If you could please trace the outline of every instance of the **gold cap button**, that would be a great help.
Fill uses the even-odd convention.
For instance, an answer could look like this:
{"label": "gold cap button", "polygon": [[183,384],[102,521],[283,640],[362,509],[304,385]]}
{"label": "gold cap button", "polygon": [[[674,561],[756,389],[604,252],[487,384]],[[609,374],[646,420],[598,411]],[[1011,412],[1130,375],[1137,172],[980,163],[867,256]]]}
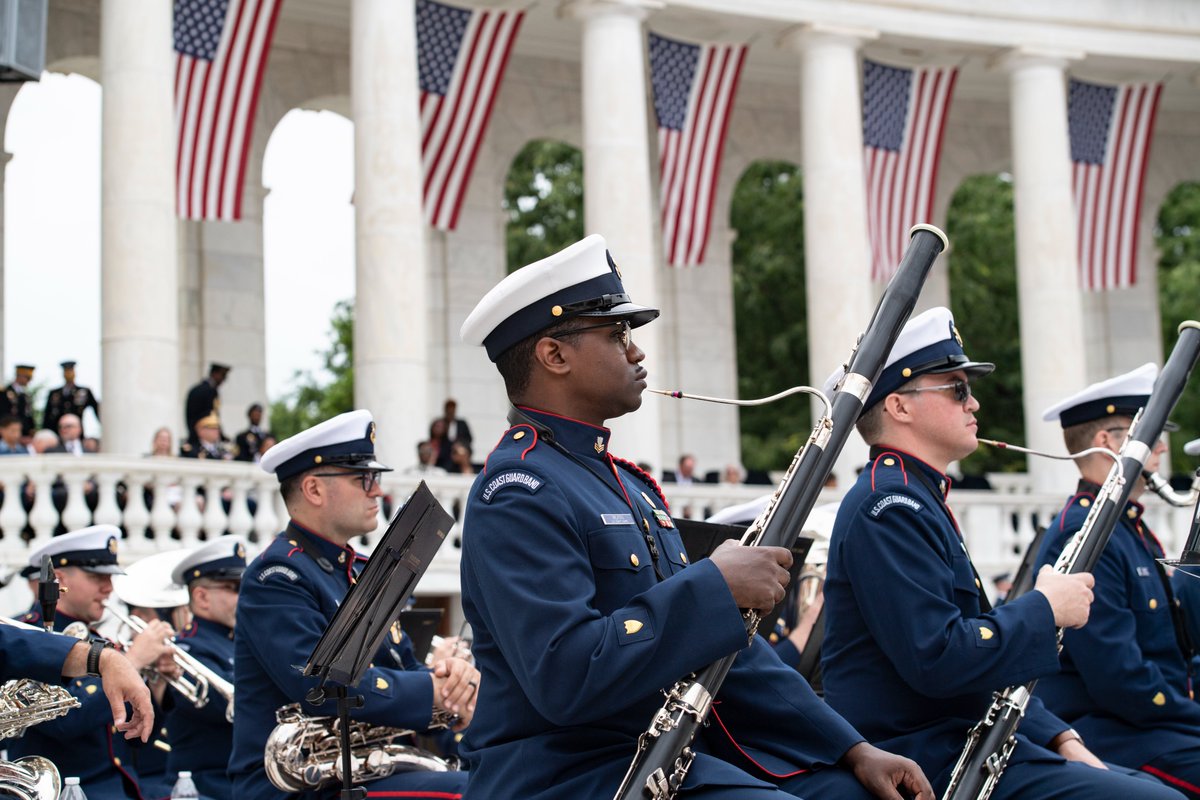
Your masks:
{"label": "gold cap button", "polygon": [[886,458],[883,462],[885,466],[892,466],[895,464],[895,460],[891,458]]}
{"label": "gold cap button", "polygon": [[635,567],[640,564],[640,560],[636,554],[630,554],[630,563]]}
{"label": "gold cap button", "polygon": [[902,376],[906,378],[911,377],[912,373],[912,369],[907,367],[902,370]]}
{"label": "gold cap button", "polygon": [[517,431],[513,436],[513,441],[518,441],[526,436],[525,431]]}
{"label": "gold cap button", "polygon": [[551,310],[551,314],[556,317],[560,316],[564,313],[561,305],[554,305]]}

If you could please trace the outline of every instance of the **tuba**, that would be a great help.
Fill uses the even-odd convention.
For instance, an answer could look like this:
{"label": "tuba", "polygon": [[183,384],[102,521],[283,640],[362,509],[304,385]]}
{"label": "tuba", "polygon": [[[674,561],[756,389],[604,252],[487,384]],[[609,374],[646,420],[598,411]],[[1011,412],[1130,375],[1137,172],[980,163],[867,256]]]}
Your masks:
{"label": "tuba", "polygon": [[[283,706],[277,713],[277,724],[268,738],[264,753],[264,765],[269,779],[276,788],[285,792],[307,792],[332,787],[342,782],[341,733],[338,718],[303,715],[298,704]],[[394,739],[410,735],[413,731],[354,721],[350,725],[352,777],[354,783],[371,781],[404,771],[446,772],[459,770],[457,759],[444,759],[413,746],[397,744]],[[431,727],[446,727],[446,720],[436,716]]]}
{"label": "tuba", "polygon": [[47,759],[39,756],[30,756],[14,761],[0,761],[0,795],[17,797],[23,800],[57,800],[61,787],[61,778],[55,765]]}

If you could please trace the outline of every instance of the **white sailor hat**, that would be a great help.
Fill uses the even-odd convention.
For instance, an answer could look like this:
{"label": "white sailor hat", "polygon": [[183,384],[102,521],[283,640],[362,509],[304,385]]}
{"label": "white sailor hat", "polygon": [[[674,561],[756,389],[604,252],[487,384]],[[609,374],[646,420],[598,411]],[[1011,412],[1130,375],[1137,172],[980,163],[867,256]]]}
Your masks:
{"label": "white sailor hat", "polygon": [[241,581],[246,565],[246,552],[244,539],[236,535],[223,535],[198,547],[182,559],[172,572],[171,577],[175,584],[186,584],[201,578]]}
{"label": "white sailor hat", "polygon": [[126,567],[125,574],[114,576],[112,580],[113,594],[122,601],[132,606],[151,609],[169,609],[188,604],[187,588],[171,581],[171,573],[176,565],[192,551],[184,547],[157,552],[139,559]]}
{"label": "white sailor hat", "polygon": [[[1094,420],[1112,416],[1134,416],[1148,401],[1158,374],[1158,368],[1154,363],[1149,362],[1131,371],[1093,384],[1045,410],[1043,421],[1059,420],[1063,429]],[[1178,430],[1177,425],[1167,422],[1165,430]]]}
{"label": "white sailor hat", "polygon": [[102,524],[88,527],[55,537],[37,549],[30,555],[28,569],[35,570],[39,569],[45,556],[50,556],[53,568],[76,566],[86,571],[101,574],[118,575],[125,574],[117,562],[118,542],[122,532],[114,525]]}
{"label": "white sailor hat", "polygon": [[1184,445],[1184,454],[1191,456],[1200,456],[1200,439],[1195,439]]}
{"label": "white sailor hat", "polygon": [[601,235],[591,235],[557,253],[516,270],[494,287],[479,301],[462,326],[460,336],[465,343],[485,346],[490,359],[495,362],[503,352],[531,335],[572,317],[625,317],[634,329],[659,317],[659,310],[632,303],[621,282],[621,275]]}
{"label": "white sailor hat", "polygon": [[338,415],[275,444],[263,455],[260,464],[264,471],[275,474],[281,482],[316,467],[330,467],[366,471],[391,471],[391,468],[375,461],[375,424],[369,411],[360,409]]}
{"label": "white sailor hat", "polygon": [[[964,371],[969,378],[982,377],[996,369],[993,363],[971,361],[965,354],[960,336],[950,311],[944,307],[934,307],[909,320],[895,341],[884,368],[866,400],[863,411],[867,410],[912,379],[924,374]],[[844,375],[844,369],[840,367],[825,381],[824,390],[827,395],[831,394]]]}

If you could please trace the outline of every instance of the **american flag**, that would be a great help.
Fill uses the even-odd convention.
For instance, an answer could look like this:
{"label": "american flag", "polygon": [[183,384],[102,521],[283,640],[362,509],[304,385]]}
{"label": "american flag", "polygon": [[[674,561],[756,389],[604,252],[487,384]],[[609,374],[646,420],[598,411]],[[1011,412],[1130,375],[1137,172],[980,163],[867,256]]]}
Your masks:
{"label": "american flag", "polygon": [[177,53],[175,92],[177,143],[177,210],[184,219],[241,220],[243,185],[260,88],[281,0],[174,0],[174,47]]}
{"label": "american flag", "polygon": [[703,262],[708,239],[712,210],[727,128],[742,66],[748,49],[746,45],[691,44],[649,34],[651,76],[658,127],[662,229],[667,264],[674,266],[694,266]]}
{"label": "american flag", "polygon": [[416,6],[425,211],[427,222],[442,230],[454,230],[479,149],[524,12],[464,9],[428,0],[417,0]]}
{"label": "american flag", "polygon": [[864,64],[863,95],[863,126],[869,238],[871,243],[873,280],[886,281],[894,274],[908,241],[908,232],[913,224],[930,221],[945,121],[957,75],[956,68],[897,68],[866,60]]}
{"label": "american flag", "polygon": [[1162,84],[1100,85],[1070,80],[1068,99],[1069,130],[1076,206],[1081,285],[1087,289],[1107,289],[1132,286],[1136,279],[1137,246],[1143,181]]}

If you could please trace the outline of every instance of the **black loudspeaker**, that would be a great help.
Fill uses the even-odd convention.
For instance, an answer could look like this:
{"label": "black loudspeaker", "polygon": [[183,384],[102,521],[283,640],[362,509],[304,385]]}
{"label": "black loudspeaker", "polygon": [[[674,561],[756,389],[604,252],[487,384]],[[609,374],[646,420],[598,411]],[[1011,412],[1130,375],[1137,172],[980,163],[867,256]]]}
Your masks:
{"label": "black loudspeaker", "polygon": [[18,82],[39,80],[45,64],[45,53],[48,0],[0,0],[0,82]]}

